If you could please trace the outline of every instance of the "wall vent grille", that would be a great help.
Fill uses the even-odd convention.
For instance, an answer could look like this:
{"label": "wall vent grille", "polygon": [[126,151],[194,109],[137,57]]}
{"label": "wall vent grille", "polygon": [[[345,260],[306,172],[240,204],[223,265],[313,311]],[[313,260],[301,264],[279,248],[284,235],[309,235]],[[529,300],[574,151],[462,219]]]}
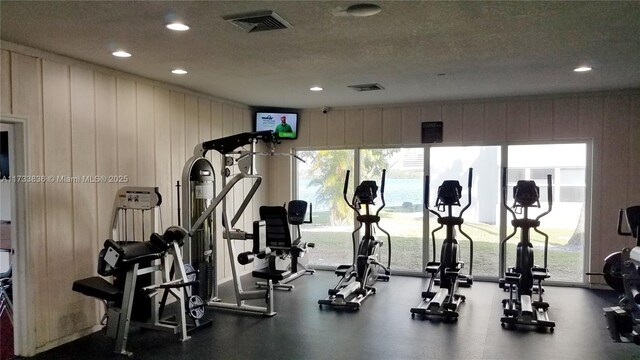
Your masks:
{"label": "wall vent grille", "polygon": [[380,85],[381,84],[375,83],[373,83],[369,84],[351,85],[347,86],[352,89],[359,92],[368,91],[373,91],[382,90],[385,88]]}

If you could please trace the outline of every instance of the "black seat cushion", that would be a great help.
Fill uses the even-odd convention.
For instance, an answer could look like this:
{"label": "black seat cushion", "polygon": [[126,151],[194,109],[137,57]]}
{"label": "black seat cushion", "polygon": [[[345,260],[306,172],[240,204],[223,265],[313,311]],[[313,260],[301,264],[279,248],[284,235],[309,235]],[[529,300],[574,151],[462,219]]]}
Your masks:
{"label": "black seat cushion", "polygon": [[252,272],[252,276],[257,278],[269,280],[274,280],[272,281],[276,282],[280,281],[285,279],[284,278],[290,274],[290,272],[286,270],[271,270],[267,267],[262,269],[255,270]]}
{"label": "black seat cushion", "polygon": [[122,291],[112,284],[103,278],[98,276],[78,280],[73,282],[72,290],[83,294],[87,296],[94,297],[105,300],[109,302],[119,302],[122,298]]}

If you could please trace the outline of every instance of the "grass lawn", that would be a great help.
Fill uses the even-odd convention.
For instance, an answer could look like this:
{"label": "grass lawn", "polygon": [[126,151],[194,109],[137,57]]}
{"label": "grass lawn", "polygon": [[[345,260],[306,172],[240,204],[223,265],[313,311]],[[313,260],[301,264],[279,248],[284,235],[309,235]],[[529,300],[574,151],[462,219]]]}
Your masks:
{"label": "grass lawn", "polygon": [[[420,271],[422,266],[422,213],[389,212],[379,224],[392,235],[392,269]],[[314,224],[305,226],[303,233],[304,241],[316,243],[316,248],[309,252],[310,263],[332,266],[351,263],[352,255],[350,226],[328,226],[328,216],[324,213],[314,213]],[[543,229],[549,236],[548,266],[551,276],[550,280],[559,281],[582,282],[583,255],[582,249],[569,248],[565,246],[573,231],[562,229]],[[495,225],[465,223],[462,228],[474,241],[474,256],[473,275],[498,276],[499,249],[499,228]],[[536,233],[532,237],[537,265],[543,266],[543,238]],[[515,266],[515,254],[519,233],[507,243],[507,266]],[[468,272],[469,260],[469,242],[459,233],[457,238],[460,243],[460,253]],[[385,242],[381,258],[386,265],[388,246],[385,235],[379,232],[375,236]],[[439,255],[441,240],[446,235],[443,229],[436,234],[437,258]],[[432,230],[438,225],[432,216],[429,221]],[[429,255],[431,261],[432,251]]]}

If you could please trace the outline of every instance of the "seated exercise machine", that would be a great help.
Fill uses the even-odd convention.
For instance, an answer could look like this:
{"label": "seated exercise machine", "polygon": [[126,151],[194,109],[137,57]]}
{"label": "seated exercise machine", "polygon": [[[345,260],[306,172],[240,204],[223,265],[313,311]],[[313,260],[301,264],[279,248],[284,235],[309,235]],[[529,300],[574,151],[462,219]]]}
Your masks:
{"label": "seated exercise machine", "polygon": [[[367,180],[363,181],[357,186],[351,201],[347,199],[347,192],[350,170],[346,174],[343,192],[343,197],[348,206],[357,213],[356,220],[361,224],[352,232],[352,237],[354,256],[353,263],[349,265],[339,265],[335,272],[340,279],[336,286],[328,291],[329,298],[317,301],[321,309],[323,305],[339,307],[355,310],[359,310],[362,303],[368,296],[375,293],[376,289],[373,285],[378,280],[388,281],[390,276],[391,248],[390,234],[379,226],[380,217],[379,213],[385,207],[384,194],[386,169],[382,171],[380,194],[382,204],[373,216],[370,212],[370,206],[375,205],[374,201],[377,197],[378,187],[375,181]],[[388,263],[386,267],[379,262],[379,250],[384,243],[374,237],[374,225],[386,235],[389,246]],[[365,234],[358,243],[357,234],[364,225]],[[365,209],[364,215],[360,211],[363,205]]]}
{"label": "seated exercise machine", "polygon": [[[247,265],[256,259],[265,259],[272,252],[266,245],[266,225],[264,221],[253,221],[253,233],[234,228],[258,189],[262,181],[262,176],[258,174],[255,168],[255,155],[274,155],[274,145],[277,139],[271,131],[242,133],[207,141],[197,145],[194,150],[194,156],[189,162],[206,160],[205,156],[208,151],[214,150],[222,155],[222,188],[219,194],[215,194],[215,187],[210,187],[205,194],[200,189],[200,196],[188,194],[193,203],[184,209],[188,213],[183,216],[184,221],[183,225],[187,230],[192,243],[191,249],[201,249],[207,253],[200,253],[212,260],[208,260],[213,270],[209,273],[210,281],[214,282],[210,298],[205,302],[208,308],[260,314],[270,316],[276,315],[273,304],[273,282],[281,280],[281,275],[268,273],[254,273],[253,276],[266,280],[266,289],[252,290],[243,290],[241,282],[239,265]],[[209,247],[196,244],[197,235],[206,225],[212,232],[215,227],[210,225],[215,216],[215,210],[221,204],[221,218],[224,238],[227,244],[235,293],[235,303],[225,302],[219,300],[215,273],[220,270],[215,263],[215,236]],[[241,203],[235,210],[234,216],[230,220],[227,213],[227,196],[237,184],[241,187],[244,179],[255,180]],[[235,242],[247,240],[253,241],[252,251],[237,253]],[[270,152],[264,153],[256,151],[255,146],[261,140],[270,146]],[[265,300],[265,306],[246,305],[245,300]],[[204,207],[195,200],[207,200],[207,206]],[[236,173],[228,180],[234,167],[237,167]],[[188,177],[184,184],[192,184]],[[193,191],[199,192],[198,188],[194,186]],[[189,174],[185,167],[183,174]],[[244,148],[248,145],[249,149]]]}
{"label": "seated exercise machine", "polygon": [[[622,267],[624,265],[623,256],[624,249],[621,251],[617,251],[610,254],[604,259],[604,264],[602,272],[587,272],[586,275],[595,276],[593,275],[603,276],[607,284],[614,290],[622,295],[625,291]],[[625,210],[620,209],[620,212],[618,222],[618,234],[624,236],[632,236],[637,239],[633,232],[633,227],[631,227],[632,233],[622,232],[621,228],[622,224],[622,218],[624,215]],[[630,225],[634,221],[636,214],[634,208],[636,207],[631,207],[627,209],[627,221]]]}
{"label": "seated exercise machine", "polygon": [[[13,299],[12,276],[12,267],[9,259],[9,268],[0,274],[0,359],[9,358],[13,358],[14,352],[14,333],[13,328],[14,324],[13,317]],[[0,249],[0,253],[6,252],[10,259],[12,249]]]}
{"label": "seated exercise machine", "polygon": [[[105,241],[98,260],[98,276],[91,277],[75,281],[72,290],[100,300],[105,304],[106,312],[101,322],[105,327],[107,336],[115,339],[115,353],[128,356],[133,355],[126,350],[129,328],[132,323],[144,328],[166,331],[179,335],[181,341],[188,340],[186,315],[194,321],[190,328],[200,327],[199,319],[203,316],[202,301],[198,296],[186,296],[185,288],[192,286],[182,260],[181,248],[186,231],[178,227],[170,227],[161,235],[155,232],[161,198],[157,188],[139,187],[123,187],[116,194],[112,219],[112,238]],[[160,288],[173,296],[177,303],[177,312],[167,317],[163,317],[166,296],[159,305],[152,300],[159,294]],[[149,235],[149,241],[135,241],[136,238],[145,239]],[[104,277],[113,276],[113,282],[107,281]],[[162,281],[156,281],[158,272]]]}
{"label": "seated exercise machine", "polygon": [[[640,345],[640,236],[640,206],[633,206],[624,210],[620,209],[617,230],[618,234],[622,236],[630,236],[636,240],[636,245],[632,248],[625,248],[620,253],[620,264],[622,288],[623,294],[620,298],[618,306],[607,307],[603,308],[611,338],[615,341],[620,342],[633,342]],[[623,217],[625,217],[627,225],[630,231],[622,231]]]}
{"label": "seated exercise machine", "polygon": [[[529,207],[540,207],[539,196],[539,188],[533,180],[519,180],[513,189],[514,202],[511,208],[507,204],[507,168],[503,168],[502,181],[502,203],[512,216],[513,232],[501,241],[500,256],[500,274],[504,273],[504,277],[499,282],[500,287],[509,291],[509,298],[503,300],[504,315],[501,319],[501,325],[510,324],[528,325],[546,328],[553,332],[556,323],[549,320],[548,311],[549,304],[543,301],[542,295],[544,291],[542,281],[550,277],[547,269],[548,235],[538,229],[540,225],[539,219],[551,212],[552,206],[552,176],[547,174],[548,209],[533,219],[528,218]],[[534,249],[529,237],[531,229],[542,235],[544,239],[544,267],[539,267],[534,264]],[[506,244],[516,233],[520,228],[520,241],[517,245],[516,258],[516,266],[508,268],[505,272],[506,256]],[[538,300],[532,301],[533,292],[538,292]],[[516,213],[524,215],[518,219]],[[537,287],[533,288],[536,281]]]}
{"label": "seated exercise machine", "polygon": [[614,290],[620,294],[622,294],[625,292],[623,279],[622,268],[623,263],[622,256],[623,251],[617,251],[610,254],[604,259],[604,264],[602,272],[587,272],[586,275],[593,276],[603,276],[607,284]]}
{"label": "seated exercise machine", "polygon": [[[5,313],[11,324],[13,324],[13,305],[12,298],[13,300],[12,281],[12,265],[10,264],[8,269],[4,272],[0,273],[0,322]],[[4,252],[8,253],[10,259],[11,253],[11,249],[0,249],[0,252]]]}
{"label": "seated exercise machine", "polygon": [[[310,221],[305,221],[307,202],[302,200],[293,200],[288,203],[288,207],[280,206],[263,206],[259,207],[260,219],[266,222],[266,246],[272,251],[268,258],[268,266],[261,269],[254,270],[252,273],[254,277],[260,277],[264,274],[276,277],[272,286],[276,289],[283,289],[292,290],[295,286],[289,283],[306,274],[312,274],[316,271],[308,268],[298,260],[303,257],[307,250],[316,247],[314,243],[303,243],[300,228],[301,223],[312,223],[312,208],[310,204]],[[290,262],[286,269],[277,269],[277,259],[285,260],[290,258]],[[297,231],[298,237],[292,241],[289,225],[293,225]],[[265,287],[267,282],[256,282],[257,287]]]}
{"label": "seated exercise machine", "polygon": [[[462,187],[457,180],[445,180],[438,189],[436,204],[438,212],[429,208],[429,175],[425,179],[424,203],[426,209],[436,216],[440,226],[431,232],[432,238],[433,257],[431,262],[427,263],[425,270],[430,276],[427,290],[422,292],[423,299],[419,305],[411,309],[412,319],[417,314],[425,316],[430,315],[442,316],[446,319],[457,320],[459,303],[465,301],[465,296],[458,294],[458,286],[469,287],[473,284],[472,272],[473,254],[473,240],[460,228],[464,221],[462,216],[471,204],[471,192],[473,171],[470,167],[468,178],[468,203],[460,212],[458,216],[453,216],[452,206],[461,206],[460,201],[462,194]],[[465,265],[460,259],[458,251],[458,242],[455,237],[455,225],[459,232],[470,241],[470,258],[469,275],[459,274]],[[446,227],[446,237],[443,241],[440,254],[440,261],[436,263],[436,250],[435,233],[444,227]],[[432,290],[439,275],[439,288],[437,292]],[[438,213],[446,211],[447,215],[443,217]]]}

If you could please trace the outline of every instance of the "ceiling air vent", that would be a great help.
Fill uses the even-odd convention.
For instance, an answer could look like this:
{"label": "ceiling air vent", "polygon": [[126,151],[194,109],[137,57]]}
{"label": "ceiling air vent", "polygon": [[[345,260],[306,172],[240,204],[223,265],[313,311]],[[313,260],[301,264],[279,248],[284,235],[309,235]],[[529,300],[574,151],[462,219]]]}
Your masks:
{"label": "ceiling air vent", "polygon": [[228,21],[249,33],[253,32],[266,31],[288,28],[293,26],[273,11],[262,11],[253,13],[222,17],[223,19]]}
{"label": "ceiling air vent", "polygon": [[373,83],[369,84],[351,85],[347,87],[354,89],[353,90],[361,92],[366,91],[372,91],[381,90],[385,89],[380,84],[376,83]]}

